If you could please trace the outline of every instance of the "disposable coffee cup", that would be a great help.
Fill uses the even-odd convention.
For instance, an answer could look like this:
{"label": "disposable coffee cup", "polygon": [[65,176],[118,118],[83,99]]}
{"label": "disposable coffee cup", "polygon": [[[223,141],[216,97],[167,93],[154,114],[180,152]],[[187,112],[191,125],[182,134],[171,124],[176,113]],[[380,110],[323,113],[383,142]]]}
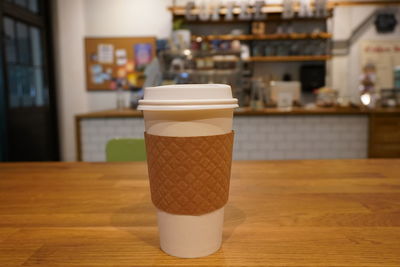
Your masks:
{"label": "disposable coffee cup", "polygon": [[[232,98],[231,86],[220,84],[189,84],[185,85],[173,85],[145,88],[144,99],[139,101],[138,109],[143,111],[146,134],[167,137],[191,137],[224,135],[232,132],[233,109],[238,107],[237,99]],[[208,213],[200,215],[185,215],[173,214],[157,209],[157,214],[160,242],[160,246],[163,251],[173,256],[184,258],[193,258],[207,256],[217,251],[221,247],[224,212],[224,207]]]}

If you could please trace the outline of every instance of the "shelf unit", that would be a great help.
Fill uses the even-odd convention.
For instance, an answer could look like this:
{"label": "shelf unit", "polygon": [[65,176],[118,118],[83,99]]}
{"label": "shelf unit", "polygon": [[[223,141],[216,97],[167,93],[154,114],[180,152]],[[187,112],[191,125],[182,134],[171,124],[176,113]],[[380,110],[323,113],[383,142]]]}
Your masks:
{"label": "shelf unit", "polygon": [[[192,41],[215,41],[213,40],[228,41],[237,40],[246,42],[250,47],[252,57],[246,62],[253,62],[296,61],[322,61],[331,59],[329,46],[329,42],[332,38],[332,34],[326,31],[327,20],[333,15],[333,9],[336,4],[331,1],[328,5],[328,16],[322,17],[298,17],[296,14],[300,7],[299,3],[294,3],[295,16],[289,19],[280,17],[283,9],[282,4],[265,4],[262,8],[262,13],[269,13],[265,20],[257,20],[253,19],[247,20],[239,20],[237,16],[241,12],[241,7],[237,5],[233,7],[233,12],[234,16],[232,20],[225,21],[224,16],[227,12],[227,6],[220,7],[220,19],[216,21],[209,20],[203,21],[198,19],[192,20],[186,20],[185,16],[186,6],[173,6],[169,8],[173,16],[173,21],[181,20],[186,27],[190,29],[195,29],[191,38]],[[304,56],[301,52],[292,56],[259,56],[259,53],[254,52],[253,48],[258,45],[264,45],[259,41],[284,41],[287,40],[293,40],[316,41],[321,40],[321,42],[326,41],[326,51],[319,52],[327,55]],[[278,33],[250,34],[252,22],[265,22],[267,26],[273,28],[276,23],[279,25],[290,25],[286,23],[295,23],[300,20],[304,23],[312,23],[315,21],[320,25],[325,25],[317,29],[323,32],[309,33],[301,33],[302,28],[296,28],[298,32],[288,33]],[[223,29],[229,28],[222,25],[210,29],[213,33],[205,31],[198,31],[199,27],[206,27],[210,24],[229,24],[238,26],[246,33],[241,35],[225,34],[219,34],[218,30],[223,33]],[[191,11],[192,14],[199,14],[199,7],[194,7]],[[249,6],[247,12],[254,13],[256,8]],[[311,2],[311,7],[314,8],[314,2]],[[309,52],[303,53],[308,54]]]}
{"label": "shelf unit", "polygon": [[[282,4],[267,4],[262,7],[262,12],[268,14],[265,19],[261,20],[252,19],[248,20],[240,20],[238,15],[241,10],[240,6],[234,6],[232,20],[225,20],[227,6],[220,8],[220,19],[215,21],[211,20],[204,21],[197,18],[193,20],[186,19],[186,6],[169,7],[174,23],[181,23],[192,32],[191,42],[204,42],[222,41],[215,44],[238,40],[248,46],[250,51],[250,57],[246,59],[240,59],[239,68],[235,75],[240,82],[235,85],[234,93],[241,101],[242,106],[251,95],[254,78],[266,73],[271,77],[281,77],[283,71],[296,77],[302,65],[323,65],[332,58],[329,45],[332,35],[327,28],[327,22],[333,15],[333,5],[329,5],[326,16],[320,17],[298,17],[299,4],[294,5],[295,16],[288,19],[281,16],[283,9]],[[253,22],[262,22],[266,24],[264,34],[253,34]],[[208,73],[218,75],[218,68],[208,70],[195,70],[187,72],[194,75],[204,75]],[[286,48],[285,53],[280,50],[281,46],[288,46],[289,40],[298,42],[297,48]],[[319,47],[320,42],[323,48],[317,51],[301,48],[313,46]],[[290,62],[289,70],[281,67],[280,62]],[[228,34],[235,29],[241,30],[243,34]],[[195,7],[190,12],[195,15],[199,14],[199,8]],[[251,14],[255,12],[254,7],[250,6],[247,11]],[[267,68],[272,71],[255,71],[259,68]],[[198,51],[192,52],[194,57],[202,55]],[[263,62],[269,63],[274,65],[262,65]],[[317,55],[310,55],[313,51]],[[221,74],[228,71],[224,69]],[[267,51],[266,46],[271,46]],[[266,51],[272,56],[261,56],[269,54]]]}

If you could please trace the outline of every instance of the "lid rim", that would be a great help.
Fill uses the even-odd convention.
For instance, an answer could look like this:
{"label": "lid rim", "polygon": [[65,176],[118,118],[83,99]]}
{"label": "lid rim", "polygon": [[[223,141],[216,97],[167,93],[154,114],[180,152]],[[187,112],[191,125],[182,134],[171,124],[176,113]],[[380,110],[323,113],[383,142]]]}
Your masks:
{"label": "lid rim", "polygon": [[222,109],[232,109],[237,108],[240,106],[237,104],[227,104],[223,105],[139,105],[136,110],[149,111],[173,111],[192,110],[201,110]]}
{"label": "lid rim", "polygon": [[235,98],[232,98],[228,99],[191,99],[183,100],[185,99],[177,100],[150,100],[142,99],[144,100],[139,100],[139,104],[142,105],[197,105],[218,104],[237,104],[238,100]]}

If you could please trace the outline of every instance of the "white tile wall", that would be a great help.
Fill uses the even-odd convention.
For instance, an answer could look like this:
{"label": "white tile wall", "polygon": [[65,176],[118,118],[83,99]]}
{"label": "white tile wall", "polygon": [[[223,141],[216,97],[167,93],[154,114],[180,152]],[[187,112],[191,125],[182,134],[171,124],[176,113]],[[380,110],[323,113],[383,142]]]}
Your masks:
{"label": "white tile wall", "polygon": [[236,133],[236,137],[234,151],[234,159],[238,160],[253,159],[259,160],[272,159],[299,159],[360,158],[367,158],[368,117],[364,115],[306,115],[302,116],[296,115],[283,115],[281,116],[261,116],[257,117],[245,116],[235,117],[234,122],[234,128]]}
{"label": "white tile wall", "polygon": [[[318,159],[341,158],[367,158],[368,117],[364,115],[287,115],[275,116],[239,116],[234,119],[235,140],[233,156],[235,160],[297,159]],[[119,137],[138,138],[143,138],[144,123],[142,118],[91,118],[81,120],[82,156],[83,161],[105,161],[105,144],[111,139]]]}
{"label": "white tile wall", "polygon": [[139,118],[92,118],[88,119],[82,119],[81,122],[82,154],[82,161],[105,161],[105,148],[108,141],[115,138],[144,138],[143,134],[144,132],[144,124],[143,119]]}

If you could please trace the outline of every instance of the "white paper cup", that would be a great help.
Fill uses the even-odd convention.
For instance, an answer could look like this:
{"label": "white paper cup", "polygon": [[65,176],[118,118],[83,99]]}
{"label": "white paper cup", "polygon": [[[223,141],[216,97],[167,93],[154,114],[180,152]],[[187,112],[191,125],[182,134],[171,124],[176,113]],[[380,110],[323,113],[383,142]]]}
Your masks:
{"label": "white paper cup", "polygon": [[[236,99],[232,98],[231,88],[227,85],[215,84],[195,84],[191,85],[176,85],[145,88],[144,100],[140,100],[138,109],[143,111],[146,132],[153,135],[181,137],[217,135],[230,133],[232,129],[233,109],[238,107]],[[224,207],[213,212],[198,216],[171,214],[157,209],[161,249],[168,254],[178,257],[187,258],[203,257],[212,254],[220,248],[221,244],[224,212]]]}

